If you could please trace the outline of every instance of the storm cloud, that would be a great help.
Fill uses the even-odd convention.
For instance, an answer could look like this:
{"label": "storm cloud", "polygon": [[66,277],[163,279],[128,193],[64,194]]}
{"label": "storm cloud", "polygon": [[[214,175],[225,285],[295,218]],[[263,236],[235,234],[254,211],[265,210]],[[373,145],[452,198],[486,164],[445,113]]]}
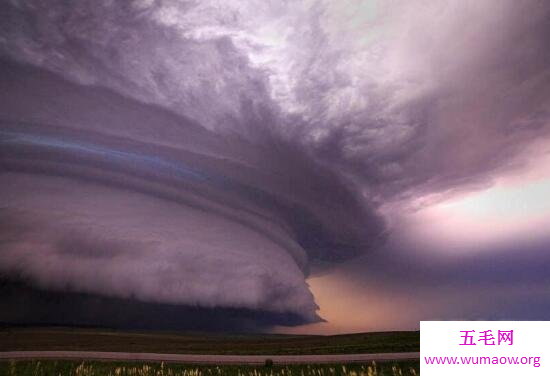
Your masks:
{"label": "storm cloud", "polygon": [[63,2],[6,1],[0,8],[0,193],[0,272],[4,279],[49,291],[214,310],[233,309],[296,317],[302,322],[318,321],[317,306],[305,280],[311,273],[381,249],[387,234],[400,229],[386,225],[382,209],[410,206],[490,185],[497,174],[519,169],[549,143],[550,49],[546,46],[550,28],[550,6],[542,1],[485,1],[407,2],[321,1],[272,2],[116,1]]}

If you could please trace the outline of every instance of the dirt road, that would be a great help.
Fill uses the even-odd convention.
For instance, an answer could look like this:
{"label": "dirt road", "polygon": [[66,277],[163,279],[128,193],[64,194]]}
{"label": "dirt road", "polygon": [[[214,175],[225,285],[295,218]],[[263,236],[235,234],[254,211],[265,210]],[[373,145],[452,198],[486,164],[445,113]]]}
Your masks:
{"label": "dirt road", "polygon": [[364,363],[374,361],[409,360],[416,360],[420,358],[418,352],[398,353],[358,354],[337,354],[315,355],[213,355],[191,354],[167,354],[145,353],[105,352],[79,351],[12,351],[8,352],[0,352],[0,360],[48,359],[100,360],[105,361],[126,361],[171,362],[195,364],[246,364],[250,365],[263,364],[266,359],[272,359],[275,364],[332,363]]}

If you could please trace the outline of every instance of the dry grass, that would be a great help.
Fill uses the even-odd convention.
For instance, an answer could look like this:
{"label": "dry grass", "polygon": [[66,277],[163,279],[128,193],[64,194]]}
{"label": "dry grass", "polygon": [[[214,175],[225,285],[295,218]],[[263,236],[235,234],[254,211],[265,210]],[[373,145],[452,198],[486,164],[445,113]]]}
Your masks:
{"label": "dry grass", "polygon": [[267,367],[263,366],[203,366],[159,363],[83,362],[61,361],[12,361],[10,362],[0,362],[0,374],[10,376],[160,376],[219,376],[223,375],[236,376],[306,376],[310,375],[323,376],[402,376],[419,375],[419,362],[398,362],[340,365],[296,365]]}

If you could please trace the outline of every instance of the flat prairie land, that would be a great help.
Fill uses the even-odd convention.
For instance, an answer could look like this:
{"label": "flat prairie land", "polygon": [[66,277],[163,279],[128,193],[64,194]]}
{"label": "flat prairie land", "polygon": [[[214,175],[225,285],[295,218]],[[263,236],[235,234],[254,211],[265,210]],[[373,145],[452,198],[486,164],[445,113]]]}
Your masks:
{"label": "flat prairie land", "polygon": [[418,352],[420,347],[420,335],[418,331],[382,332],[324,336],[316,335],[236,334],[177,333],[167,332],[130,332],[100,329],[56,328],[1,328],[0,333],[0,351],[36,351],[40,350],[57,351],[90,351],[183,354],[272,355],[347,354],[405,352]]}

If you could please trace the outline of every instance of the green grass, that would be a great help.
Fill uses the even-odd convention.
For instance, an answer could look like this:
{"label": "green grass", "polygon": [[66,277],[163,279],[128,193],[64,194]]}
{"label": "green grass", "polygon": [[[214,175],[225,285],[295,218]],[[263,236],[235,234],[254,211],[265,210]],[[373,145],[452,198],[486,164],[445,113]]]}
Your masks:
{"label": "green grass", "polygon": [[408,352],[419,351],[420,339],[419,332],[389,332],[353,334],[329,336],[281,335],[237,335],[125,332],[94,329],[48,328],[8,328],[0,330],[0,351],[31,350],[112,351],[125,352],[177,353],[198,354],[238,354],[261,355],[364,353]]}
{"label": "green grass", "polygon": [[237,376],[305,376],[309,375],[324,376],[342,375],[357,376],[400,376],[419,375],[419,361],[394,362],[340,365],[310,365],[274,366],[270,367],[260,366],[202,366],[175,364],[151,363],[101,362],[55,361],[34,361],[0,362],[0,375],[13,376],[143,376],[216,376],[220,375]]}

